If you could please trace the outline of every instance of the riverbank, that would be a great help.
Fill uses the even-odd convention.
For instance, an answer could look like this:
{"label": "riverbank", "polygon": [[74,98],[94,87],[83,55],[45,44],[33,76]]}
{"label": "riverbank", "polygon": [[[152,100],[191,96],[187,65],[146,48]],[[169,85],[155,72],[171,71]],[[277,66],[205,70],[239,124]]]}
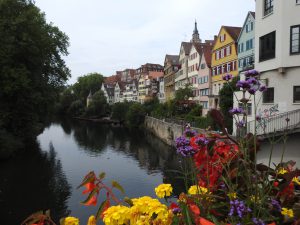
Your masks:
{"label": "riverbank", "polygon": [[[146,116],[145,118],[144,125],[146,129],[164,142],[170,146],[175,146],[175,142],[176,138],[182,136],[185,128],[185,124],[183,123],[182,125],[154,118],[155,117]],[[202,133],[206,131],[204,129],[196,128],[191,128],[198,131],[196,132]]]}
{"label": "riverbank", "polygon": [[77,117],[72,117],[73,119],[87,121],[100,123],[105,124],[111,124],[115,125],[119,124],[120,125],[124,123],[124,121],[114,120],[109,117],[99,118],[93,118]]}

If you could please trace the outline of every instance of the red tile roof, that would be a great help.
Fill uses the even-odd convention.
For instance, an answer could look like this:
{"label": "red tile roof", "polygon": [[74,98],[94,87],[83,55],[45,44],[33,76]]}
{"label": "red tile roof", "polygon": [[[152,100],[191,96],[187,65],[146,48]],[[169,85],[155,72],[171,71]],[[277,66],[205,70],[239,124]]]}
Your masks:
{"label": "red tile roof", "polygon": [[238,38],[241,30],[243,28],[239,27],[225,26],[223,26],[223,27],[236,42]]}
{"label": "red tile roof", "polygon": [[160,77],[162,77],[164,74],[164,72],[150,71],[149,72],[149,77],[150,79],[154,79]]}

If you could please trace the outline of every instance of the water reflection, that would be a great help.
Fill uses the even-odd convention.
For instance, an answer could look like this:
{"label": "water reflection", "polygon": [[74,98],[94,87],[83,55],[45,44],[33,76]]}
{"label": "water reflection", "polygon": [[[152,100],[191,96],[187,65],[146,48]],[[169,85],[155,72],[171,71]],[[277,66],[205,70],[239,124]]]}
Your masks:
{"label": "water reflection", "polygon": [[52,215],[54,220],[58,222],[60,218],[69,214],[67,205],[67,201],[71,193],[70,188],[65,175],[62,170],[62,166],[60,160],[57,159],[56,152],[52,145],[49,146],[49,151],[46,153],[41,151],[39,145],[36,143],[28,146],[28,150],[19,155],[15,158],[7,162],[0,162],[0,202],[1,224],[19,224],[29,215],[37,211],[50,209]]}

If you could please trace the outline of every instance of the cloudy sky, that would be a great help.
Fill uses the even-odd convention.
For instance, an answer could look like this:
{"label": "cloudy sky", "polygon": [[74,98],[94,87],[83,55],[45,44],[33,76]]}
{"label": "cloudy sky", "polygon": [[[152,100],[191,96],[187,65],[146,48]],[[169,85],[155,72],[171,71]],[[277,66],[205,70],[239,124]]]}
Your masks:
{"label": "cloudy sky", "polygon": [[98,72],[106,76],[114,75],[116,70],[123,70],[127,68],[138,68],[141,64],[150,63],[156,63],[163,64],[165,54],[178,54],[181,41],[190,41],[196,18],[201,40],[208,39],[213,39],[213,36],[218,33],[221,25],[234,26],[242,26],[248,11],[254,11],[255,7],[255,0],[150,0],[80,0],[36,0],[36,4],[46,15],[47,22],[52,22],[68,35],[70,39],[69,55],[65,58],[66,62],[72,73],[72,77],[68,83],[71,84],[77,81],[77,77],[92,72]]}

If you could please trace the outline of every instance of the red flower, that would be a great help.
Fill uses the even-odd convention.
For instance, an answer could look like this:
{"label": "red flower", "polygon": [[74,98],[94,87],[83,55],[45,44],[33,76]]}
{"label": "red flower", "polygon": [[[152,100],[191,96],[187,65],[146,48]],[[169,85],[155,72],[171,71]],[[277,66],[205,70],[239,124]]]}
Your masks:
{"label": "red flower", "polygon": [[179,207],[179,205],[173,202],[172,202],[169,207],[171,210],[174,209],[180,208]]}
{"label": "red flower", "polygon": [[95,195],[93,195],[88,202],[87,202],[83,204],[88,206],[91,205],[96,206],[97,202],[97,196]]}
{"label": "red flower", "polygon": [[199,225],[215,225],[215,224],[201,217],[200,217],[199,221]]}
{"label": "red flower", "polygon": [[190,204],[189,206],[191,211],[197,216],[200,215],[200,210],[198,206],[194,204]]}
{"label": "red flower", "polygon": [[82,194],[85,194],[90,192],[94,190],[93,189],[97,186],[92,182],[88,182],[90,183],[85,184],[86,190],[83,191]]}

